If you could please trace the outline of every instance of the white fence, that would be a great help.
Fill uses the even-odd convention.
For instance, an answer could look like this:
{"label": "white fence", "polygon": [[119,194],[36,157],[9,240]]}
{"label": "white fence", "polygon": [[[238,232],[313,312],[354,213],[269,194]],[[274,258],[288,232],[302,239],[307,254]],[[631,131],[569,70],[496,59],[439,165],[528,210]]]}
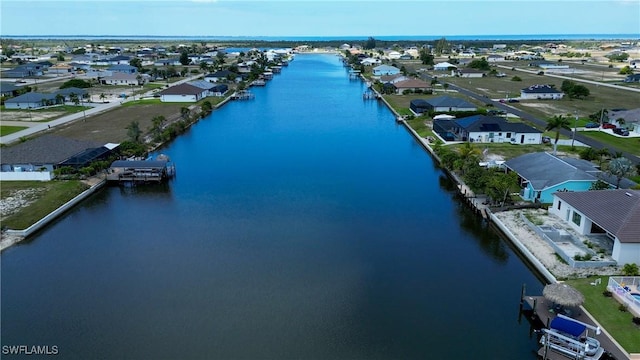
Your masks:
{"label": "white fence", "polygon": [[607,288],[619,299],[625,303],[633,314],[640,317],[640,298],[634,297],[633,294],[640,295],[640,277],[610,277]]}
{"label": "white fence", "polygon": [[49,181],[53,179],[52,173],[47,171],[25,171],[23,172],[0,172],[0,181]]}

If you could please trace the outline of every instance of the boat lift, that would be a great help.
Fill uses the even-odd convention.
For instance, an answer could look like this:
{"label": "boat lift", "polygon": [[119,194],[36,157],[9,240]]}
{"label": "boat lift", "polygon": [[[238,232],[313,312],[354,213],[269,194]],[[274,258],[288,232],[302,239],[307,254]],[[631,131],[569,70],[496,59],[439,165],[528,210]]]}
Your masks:
{"label": "boat lift", "polygon": [[549,329],[542,329],[544,334],[541,340],[543,347],[539,353],[542,357],[546,360],[549,348],[566,356],[574,359],[583,360],[597,360],[603,355],[604,350],[596,339],[588,337],[588,329],[590,329],[597,335],[601,334],[601,328],[580,321],[558,313],[556,318],[560,318],[559,324],[554,327],[553,320]]}

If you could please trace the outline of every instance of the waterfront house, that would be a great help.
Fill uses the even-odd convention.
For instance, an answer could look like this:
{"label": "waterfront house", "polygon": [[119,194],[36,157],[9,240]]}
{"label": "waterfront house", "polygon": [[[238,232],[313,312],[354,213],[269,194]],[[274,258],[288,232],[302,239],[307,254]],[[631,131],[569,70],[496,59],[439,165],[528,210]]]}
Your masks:
{"label": "waterfront house", "polygon": [[[454,129],[445,129],[449,132],[453,133],[458,141],[466,141],[480,143],[507,143],[525,145],[538,144],[542,144],[542,131],[536,129],[521,122],[509,122],[505,118],[496,116],[476,115],[453,120]],[[440,120],[434,120],[434,131],[442,129],[437,122]]]}
{"label": "waterfront house", "polygon": [[98,148],[104,145],[93,141],[80,140],[51,135],[44,135],[4,148],[0,160],[0,179],[17,181],[22,180],[34,180],[45,181],[51,179],[53,170],[61,166],[59,164],[88,149]]}
{"label": "waterfront house", "polygon": [[196,102],[207,96],[208,90],[203,89],[199,87],[191,85],[187,83],[184,83],[179,85],[173,86],[160,92],[159,93],[162,102]]}
{"label": "waterfront house", "polygon": [[372,58],[366,58],[360,61],[360,63],[364,66],[370,66],[382,64],[380,59]]}
{"label": "waterfront house", "polygon": [[234,82],[238,82],[243,79],[237,74],[229,70],[220,70],[210,74],[207,74],[204,78],[204,80],[210,82],[227,82],[229,81]]}
{"label": "waterfront house", "polygon": [[504,56],[505,55],[501,55],[493,54],[492,55],[488,55],[486,58],[488,63],[499,62],[505,62],[506,60]]}
{"label": "waterfront house", "polygon": [[557,216],[581,235],[605,235],[613,241],[612,258],[617,261],[619,265],[630,263],[640,264],[640,190],[610,189],[584,192],[557,192],[553,194],[553,204],[549,209],[549,213]]}
{"label": "waterfront house", "polygon": [[373,68],[373,76],[394,75],[400,73],[400,69],[397,68],[393,66],[387,65],[380,65]]}
{"label": "waterfront house", "polygon": [[565,94],[549,85],[533,85],[528,87],[521,90],[520,99],[561,99]]}
{"label": "waterfront house", "polygon": [[465,100],[448,96],[440,96],[438,97],[423,99],[415,99],[410,102],[410,109],[414,111],[417,114],[427,111],[442,112],[454,112],[477,111],[477,107],[469,102]]}
{"label": "waterfront house", "polygon": [[[551,203],[553,199],[552,194],[559,191],[588,191],[593,184],[599,180],[606,182],[612,187],[616,184],[616,179],[597,168],[595,164],[581,159],[558,157],[546,152],[537,152],[522,155],[506,161],[504,166],[518,174],[522,188],[520,195],[525,200],[546,203]],[[634,182],[624,178],[620,183],[620,188],[627,188],[635,186]]]}
{"label": "waterfront house", "polygon": [[390,84],[394,84],[398,82],[403,81],[410,79],[410,78],[404,75],[400,74],[397,74],[393,75],[386,75],[380,76],[380,79],[379,79],[381,83],[385,84],[389,83]]}
{"label": "waterfront house", "polygon": [[52,105],[57,104],[56,94],[43,93],[29,92],[12,98],[5,101],[5,109],[35,109]]}
{"label": "waterfront house", "polygon": [[397,82],[392,84],[395,90],[395,94],[402,94],[406,91],[413,92],[427,92],[431,93],[432,89],[430,84],[422,80],[416,79],[409,79]]}
{"label": "waterfront house", "polygon": [[210,82],[203,80],[194,80],[196,81],[191,81],[186,84],[188,84],[206,90],[205,96],[222,96],[228,90],[228,86],[225,84],[218,84]]}

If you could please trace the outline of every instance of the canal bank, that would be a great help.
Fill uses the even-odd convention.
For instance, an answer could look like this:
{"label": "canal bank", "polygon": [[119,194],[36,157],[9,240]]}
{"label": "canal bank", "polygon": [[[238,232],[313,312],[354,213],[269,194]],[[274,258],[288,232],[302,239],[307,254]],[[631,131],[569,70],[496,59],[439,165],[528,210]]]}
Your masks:
{"label": "canal bank", "polygon": [[[533,292],[541,290],[541,283],[510,247],[456,199],[455,185],[395,121],[386,107],[361,100],[361,85],[348,81],[332,56],[307,55],[269,89],[256,89],[256,100],[244,103],[230,103],[211,116],[216,121],[201,121],[162,150],[180,165],[180,174],[168,188],[107,188],[84,201],[25,244],[10,248],[2,254],[2,344],[56,343],[63,354],[89,358],[177,358],[348,359],[429,358],[530,359],[538,344],[527,337],[528,326],[513,319],[514,299],[523,280]],[[502,341],[496,345],[495,334],[499,332]]]}

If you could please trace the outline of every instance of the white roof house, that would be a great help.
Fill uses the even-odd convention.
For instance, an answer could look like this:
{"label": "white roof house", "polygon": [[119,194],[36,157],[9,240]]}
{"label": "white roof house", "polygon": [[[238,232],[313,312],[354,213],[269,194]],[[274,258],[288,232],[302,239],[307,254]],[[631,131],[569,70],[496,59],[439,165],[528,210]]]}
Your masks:
{"label": "white roof house", "polygon": [[448,62],[441,62],[443,63],[439,63],[434,66],[434,70],[445,70],[445,71],[451,68],[457,68],[457,66],[452,64]]}

